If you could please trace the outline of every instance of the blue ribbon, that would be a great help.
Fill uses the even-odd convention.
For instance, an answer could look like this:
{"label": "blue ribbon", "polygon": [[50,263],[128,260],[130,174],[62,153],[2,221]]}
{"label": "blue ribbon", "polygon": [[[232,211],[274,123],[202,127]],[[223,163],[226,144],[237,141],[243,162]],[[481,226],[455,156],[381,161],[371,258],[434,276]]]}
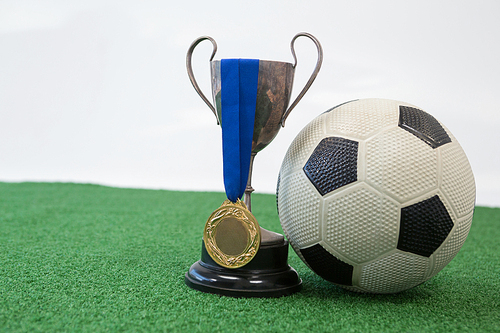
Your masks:
{"label": "blue ribbon", "polygon": [[249,172],[256,106],[259,60],[255,59],[221,59],[221,118],[223,153],[223,170],[225,191],[228,199],[235,202],[242,197],[246,187]]}

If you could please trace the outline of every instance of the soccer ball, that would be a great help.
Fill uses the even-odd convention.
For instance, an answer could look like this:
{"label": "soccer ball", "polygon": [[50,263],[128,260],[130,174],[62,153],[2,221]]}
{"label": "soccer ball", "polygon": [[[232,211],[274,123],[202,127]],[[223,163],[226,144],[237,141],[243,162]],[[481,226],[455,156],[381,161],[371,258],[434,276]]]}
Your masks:
{"label": "soccer ball", "polygon": [[365,99],[344,103],[325,112],[313,120],[298,134],[287,151],[279,173],[277,189],[277,206],[282,227],[295,252],[312,270],[326,280],[352,291],[378,293],[395,293],[411,288],[430,279],[451,261],[463,245],[470,229],[475,201],[475,184],[472,171],[464,151],[448,129],[428,113],[410,104],[384,99]]}

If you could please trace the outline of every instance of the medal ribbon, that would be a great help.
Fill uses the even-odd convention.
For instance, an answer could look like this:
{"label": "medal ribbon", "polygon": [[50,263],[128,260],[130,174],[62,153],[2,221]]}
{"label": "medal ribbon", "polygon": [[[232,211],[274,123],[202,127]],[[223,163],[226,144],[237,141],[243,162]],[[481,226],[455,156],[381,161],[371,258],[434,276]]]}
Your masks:
{"label": "medal ribbon", "polygon": [[235,202],[242,197],[246,187],[249,172],[256,107],[259,60],[255,59],[221,59],[221,118],[223,153],[223,171],[225,191],[228,199]]}

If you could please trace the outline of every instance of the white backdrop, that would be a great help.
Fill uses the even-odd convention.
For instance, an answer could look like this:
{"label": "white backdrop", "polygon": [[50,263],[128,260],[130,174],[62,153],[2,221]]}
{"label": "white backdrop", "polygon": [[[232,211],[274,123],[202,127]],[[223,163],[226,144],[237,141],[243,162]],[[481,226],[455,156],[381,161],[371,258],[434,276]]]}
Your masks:
{"label": "white backdrop", "polygon": [[[500,206],[500,134],[500,116],[497,99],[500,92],[500,2],[496,1],[318,1],[154,1],[1,1],[0,5],[0,181],[55,181],[86,182],[125,187],[223,191],[220,129],[212,113],[194,91],[186,75],[185,54],[192,41],[202,35],[212,36],[218,43],[217,59],[232,57],[269,59],[292,62],[289,45],[292,36],[301,31],[310,32],[320,40],[324,49],[324,63],[316,82],[288,118],[287,125],[267,148],[256,156],[253,184],[257,192],[274,193],[279,168],[287,148],[297,133],[314,117],[333,106],[352,99],[375,97],[399,100],[417,105],[444,123],[458,139],[469,157],[476,179],[478,204]],[[316,61],[316,49],[308,39],[302,38],[296,41],[298,60],[294,89],[296,95],[311,73]],[[212,45],[205,41],[196,50],[193,58],[195,74],[202,89],[209,95],[209,57]]]}

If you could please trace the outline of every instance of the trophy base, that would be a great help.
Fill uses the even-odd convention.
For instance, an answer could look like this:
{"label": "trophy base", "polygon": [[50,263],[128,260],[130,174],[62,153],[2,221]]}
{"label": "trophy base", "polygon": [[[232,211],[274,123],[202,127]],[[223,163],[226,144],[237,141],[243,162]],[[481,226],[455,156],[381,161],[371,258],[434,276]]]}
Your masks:
{"label": "trophy base", "polygon": [[300,291],[302,287],[302,281],[295,270],[289,266],[287,262],[288,252],[288,241],[286,240],[279,244],[261,245],[255,257],[246,265],[240,268],[232,269],[225,268],[215,263],[206,250],[204,242],[202,242],[202,253],[201,260],[193,264],[189,270],[185,275],[185,283],[192,288],[204,292],[233,297],[279,297],[288,295]]}

